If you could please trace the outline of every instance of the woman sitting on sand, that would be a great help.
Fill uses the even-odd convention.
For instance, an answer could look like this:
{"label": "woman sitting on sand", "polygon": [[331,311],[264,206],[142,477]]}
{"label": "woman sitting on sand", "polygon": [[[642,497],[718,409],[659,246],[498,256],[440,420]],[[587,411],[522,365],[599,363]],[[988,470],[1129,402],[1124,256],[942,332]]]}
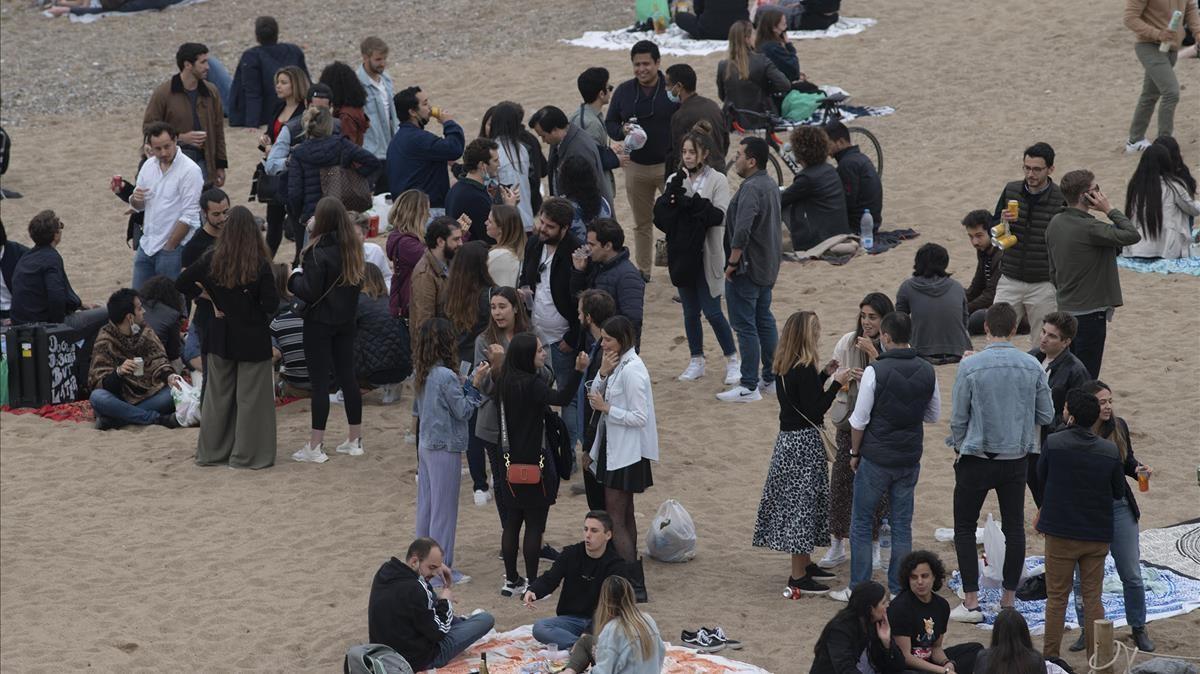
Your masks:
{"label": "woman sitting on sand", "polygon": [[[787,587],[804,595],[824,595],[831,589],[817,580],[834,576],[812,563],[811,554],[815,547],[829,545],[828,494],[826,453],[822,436],[825,413],[851,375],[848,369],[839,369],[836,359],[818,369],[820,324],[816,313],[801,310],[791,315],[784,326],[775,355],[772,369],[778,375],[779,431],[759,506],[752,545],[790,553],[792,565]],[[831,377],[835,381],[827,390],[824,385]]]}
{"label": "woman sitting on sand", "polygon": [[[882,585],[873,581],[866,581],[854,587],[847,606],[839,611],[824,627],[814,647],[815,658],[809,674],[821,674],[870,671],[884,673],[905,671],[905,661],[901,651],[894,641],[887,615],[889,603],[888,593]],[[860,669],[860,663],[865,663],[871,670]]]}
{"label": "woman sitting on sand", "polygon": [[1144,150],[1127,189],[1125,211],[1143,237],[1140,242],[1124,247],[1122,255],[1126,257],[1161,259],[1175,259],[1189,257],[1193,239],[1192,222],[1200,212],[1200,201],[1196,201],[1194,188],[1190,191],[1182,179],[1174,175],[1171,154],[1166,146],[1154,144]]}
{"label": "woman sitting on sand", "polygon": [[576,674],[587,670],[595,674],[659,674],[662,670],[666,652],[659,630],[653,618],[637,609],[632,585],[623,576],[611,575],[602,584],[594,620],[596,636],[584,634],[573,647],[567,665],[559,674]]}
{"label": "woman sitting on sand", "polygon": [[1033,648],[1028,626],[1023,616],[1012,607],[1001,609],[993,625],[990,646],[979,652],[976,658],[974,668],[975,674],[1066,674],[1065,670],[1054,663],[1046,661],[1038,651]]}
{"label": "woman sitting on sand", "polygon": [[790,138],[793,154],[803,167],[788,187],[781,193],[781,204],[785,221],[789,227],[793,249],[797,251],[807,250],[836,235],[849,233],[846,217],[846,192],[836,168],[827,161],[829,154],[829,140],[824,130],[816,126],[798,126],[791,133]]}
{"label": "woman sitting on sand", "polygon": [[[790,82],[768,58],[754,51],[754,26],[748,21],[739,21],[729,29],[727,58],[718,63],[716,84],[719,98],[723,103],[736,109],[765,114],[777,115],[780,111],[776,96],[781,97],[790,90]],[[762,126],[762,120],[755,118],[740,121],[745,126]]]}

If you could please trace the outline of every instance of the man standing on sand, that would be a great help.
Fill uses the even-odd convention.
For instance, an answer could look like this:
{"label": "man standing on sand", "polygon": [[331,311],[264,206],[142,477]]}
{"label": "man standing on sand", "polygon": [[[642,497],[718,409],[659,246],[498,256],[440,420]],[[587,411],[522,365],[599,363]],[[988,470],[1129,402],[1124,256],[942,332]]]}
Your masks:
{"label": "man standing on sand", "polygon": [[[427,95],[419,86],[411,86],[396,94],[393,101],[397,113],[402,121],[388,147],[386,158],[386,172],[390,192],[395,198],[407,189],[418,189],[429,197],[431,217],[445,215],[445,201],[449,188],[448,162],[457,160],[462,156],[465,146],[465,135],[462,128],[445,109],[437,109],[436,116]],[[433,116],[442,124],[444,138],[440,138],[424,129]]]}
{"label": "man standing on sand", "polygon": [[[1074,170],[1063,176],[1062,191],[1069,207],[1052,219],[1046,231],[1050,276],[1057,290],[1057,308],[1076,317],[1079,327],[1070,348],[1087,369],[1093,379],[1099,379],[1107,331],[1107,322],[1111,321],[1116,308],[1123,304],[1116,259],[1123,247],[1142,240],[1136,226],[1120,211],[1112,206],[1097,184],[1093,173],[1086,170]],[[1090,209],[1106,214],[1112,223],[1106,223],[1089,214]]]}
{"label": "man standing on sand", "polygon": [[[1184,37],[1182,26],[1173,30],[1168,27],[1173,14],[1176,10],[1183,14],[1183,25],[1188,26],[1193,34],[1200,34],[1200,13],[1194,0],[1126,0],[1123,19],[1124,25],[1136,35],[1135,53],[1144,70],[1142,90],[1135,108],[1125,149],[1127,153],[1140,152],[1152,144],[1145,136],[1154,108],[1158,106],[1158,136],[1172,136],[1175,109],[1180,99],[1180,84],[1173,69]],[[1160,45],[1167,45],[1167,51],[1160,50]]]}
{"label": "man standing on sand", "polygon": [[713,142],[713,148],[708,157],[708,162],[714,169],[723,174],[726,169],[726,157],[729,144],[729,135],[723,112],[716,102],[698,94],[696,90],[697,77],[693,67],[683,63],[670,66],[666,71],[668,98],[679,103],[679,107],[672,116],[670,125],[671,147],[667,160],[667,175],[675,173],[679,165],[683,138],[699,121],[706,121],[711,129],[710,136]]}
{"label": "man standing on sand", "polygon": [[183,43],[175,54],[179,73],[155,89],[144,114],[143,127],[158,122],[165,122],[173,129],[181,152],[200,167],[203,181],[218,187],[223,186],[228,165],[225,142],[224,119],[221,98],[216,86],[206,81],[209,70],[208,47],[198,43]]}
{"label": "man standing on sand", "polygon": [[564,111],[554,106],[545,106],[534,113],[527,124],[543,142],[551,147],[548,159],[548,181],[551,195],[560,196],[559,170],[569,157],[579,156],[592,167],[598,191],[611,205],[613,196],[608,180],[604,177],[604,170],[601,158],[601,147],[593,143],[591,138],[579,127],[568,121]]}
{"label": "man standing on sand", "polygon": [[[1009,182],[1002,191],[993,215],[993,221],[1003,221],[1018,241],[1005,251],[1001,277],[997,284],[994,301],[1008,303],[1016,313],[1018,325],[1024,318],[1032,325],[1056,308],[1055,289],[1050,277],[1046,244],[1046,231],[1051,219],[1065,208],[1066,204],[1061,191],[1051,178],[1054,170],[1055,152],[1048,143],[1038,142],[1027,148],[1023,154],[1024,181]],[[1008,201],[1017,201],[1020,213],[1014,218],[1007,210]],[[1036,331],[1031,329],[1030,347],[1037,346],[1038,336]]]}
{"label": "man standing on sand", "polygon": [[128,202],[133,210],[145,213],[143,231],[134,259],[132,286],[141,287],[151,276],[162,275],[174,280],[178,277],[182,268],[182,247],[200,226],[200,198],[203,180],[200,167],[187,156],[178,144],[175,128],[164,122],[155,122],[146,129],[146,138],[154,155],[144,163],[136,178],[136,187]]}
{"label": "man standing on sand", "polygon": [[[367,93],[365,111],[369,124],[363,138],[363,147],[381,160],[386,160],[389,146],[399,124],[399,120],[394,104],[394,87],[392,79],[385,73],[389,51],[388,45],[379,37],[369,36],[360,43],[362,62],[357,71],[358,78]],[[388,192],[387,172],[382,172],[375,187],[375,194],[384,194]]]}
{"label": "man standing on sand", "polygon": [[628,161],[628,156],[618,155],[611,149],[603,115],[605,107],[609,102],[614,88],[609,83],[609,70],[599,67],[592,67],[583,71],[577,78],[577,86],[583,102],[570,116],[569,122],[577,126],[596,142],[602,165],[602,173],[609,186],[608,192],[611,204],[611,195],[615,194],[615,179],[612,171]]}
{"label": "man standing on sand", "polygon": [[612,94],[605,124],[610,138],[617,141],[624,140],[633,123],[645,130],[645,145],[629,153],[630,163],[624,167],[626,194],[633,214],[636,264],[645,278],[649,281],[653,262],[654,234],[652,219],[656,193],[663,192],[666,175],[665,164],[671,145],[671,118],[680,105],[667,95],[666,77],[659,68],[661,56],[657,44],[643,39],[633,46],[630,53],[634,77],[620,84]]}
{"label": "man standing on sand", "polygon": [[[727,301],[731,326],[737,335],[741,360],[741,378],[736,386],[717,395],[718,400],[726,402],[751,402],[761,400],[763,393],[774,394],[775,384],[772,363],[778,340],[776,321],[771,309],[772,291],[780,268],[782,238],[780,188],[763,168],[768,160],[768,146],[762,138],[748,137],[742,140],[734,159],[734,171],[744,179],[728,206],[725,216],[726,236],[725,247],[729,252],[725,272]],[[759,364],[761,359],[762,366],[760,391]]]}

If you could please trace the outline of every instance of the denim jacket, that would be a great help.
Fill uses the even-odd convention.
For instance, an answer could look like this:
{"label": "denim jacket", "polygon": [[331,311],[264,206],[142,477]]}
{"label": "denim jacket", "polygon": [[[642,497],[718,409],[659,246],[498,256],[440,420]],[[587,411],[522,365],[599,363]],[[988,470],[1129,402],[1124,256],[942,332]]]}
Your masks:
{"label": "denim jacket", "polygon": [[1046,374],[1036,359],[1007,342],[996,342],[960,362],[952,393],[951,437],[946,442],[962,455],[1001,455],[995,458],[1013,459],[1037,451],[1038,426],[1050,424],[1054,416],[1053,404]]}
{"label": "denim jacket", "polygon": [[358,78],[367,93],[367,101],[364,110],[370,122],[369,126],[364,135],[363,147],[380,159],[386,159],[387,149],[399,123],[393,100],[395,92],[391,78],[385,72],[380,75],[386,91],[386,98],[374,85],[361,63],[356,70]]}
{"label": "denim jacket", "polygon": [[460,383],[457,374],[446,366],[438,365],[431,370],[426,380],[424,388],[417,398],[416,411],[420,421],[420,431],[419,444],[421,449],[440,450],[461,453],[466,451],[468,445],[469,419],[482,401],[482,396],[469,380],[465,383]]}

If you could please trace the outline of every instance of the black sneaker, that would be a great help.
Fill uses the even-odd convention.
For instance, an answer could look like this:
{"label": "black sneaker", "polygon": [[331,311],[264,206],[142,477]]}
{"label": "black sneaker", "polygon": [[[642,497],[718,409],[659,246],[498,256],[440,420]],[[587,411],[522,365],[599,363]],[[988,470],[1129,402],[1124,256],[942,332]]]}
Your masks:
{"label": "black sneaker", "polygon": [[544,559],[552,562],[558,559],[560,552],[548,544],[544,544],[542,547],[539,555],[541,559]]}
{"label": "black sneaker", "polygon": [[799,579],[789,577],[788,585],[800,591],[801,595],[810,596],[818,596],[828,594],[831,588],[817,581],[811,575],[807,575]]}
{"label": "black sneaker", "polygon": [[681,631],[681,640],[686,647],[696,650],[697,652],[709,654],[718,652],[722,650],[726,647],[725,643],[714,641],[705,629],[702,628],[696,632]]}
{"label": "black sneaker", "polygon": [[733,650],[741,650],[743,646],[739,640],[733,639],[728,637],[721,626],[713,628],[702,627],[700,631],[707,634],[711,641],[722,644],[726,647]]}
{"label": "black sneaker", "polygon": [[177,429],[181,427],[174,412],[161,414],[156,423],[158,425],[171,429]]}
{"label": "black sneaker", "polygon": [[821,578],[832,578],[836,576],[836,574],[820,567],[815,563],[810,563],[805,570],[806,576],[808,577],[820,579]]}

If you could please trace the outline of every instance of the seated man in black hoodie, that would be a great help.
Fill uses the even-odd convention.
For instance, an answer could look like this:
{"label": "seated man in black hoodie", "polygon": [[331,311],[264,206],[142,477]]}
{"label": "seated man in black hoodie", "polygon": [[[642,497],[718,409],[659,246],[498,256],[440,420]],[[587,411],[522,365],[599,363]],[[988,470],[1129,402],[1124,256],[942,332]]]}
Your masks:
{"label": "seated man in black hoodie", "polygon": [[551,594],[563,583],[555,617],[538,620],[533,627],[533,637],[543,644],[555,644],[561,649],[569,650],[583,634],[590,633],[603,581],[610,575],[625,575],[626,562],[617,554],[611,543],[613,522],[607,512],[594,510],[587,513],[584,523],[584,540],[580,543],[564,547],[551,569],[531,583],[523,598],[524,604],[532,610],[534,602]]}
{"label": "seated man in black hoodie", "polygon": [[[464,618],[453,614],[450,569],[443,564],[443,551],[437,542],[429,538],[418,538],[411,543],[406,554],[406,562],[393,557],[383,564],[373,580],[368,609],[369,637],[371,642],[387,645],[397,651],[415,671],[443,667],[490,631],[495,624],[492,614],[483,612]],[[435,592],[429,582],[437,575],[444,579],[444,586]]]}

